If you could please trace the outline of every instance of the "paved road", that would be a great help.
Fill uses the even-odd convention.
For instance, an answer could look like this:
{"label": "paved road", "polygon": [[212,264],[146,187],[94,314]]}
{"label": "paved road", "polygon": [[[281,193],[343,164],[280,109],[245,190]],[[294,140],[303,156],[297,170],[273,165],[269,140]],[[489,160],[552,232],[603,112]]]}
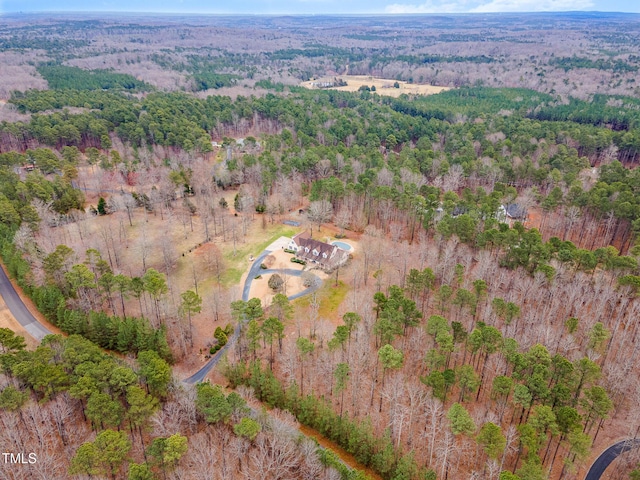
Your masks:
{"label": "paved road", "polygon": [[595,461],[591,467],[584,480],[599,480],[606,469],[620,454],[631,449],[640,446],[640,439],[631,439],[614,444],[604,451]]}
{"label": "paved road", "polygon": [[52,332],[42,325],[31,313],[27,308],[18,294],[5,272],[4,269],[0,268],[0,294],[14,317],[25,329],[32,337],[39,341]]}
{"label": "paved road", "polygon": [[[303,270],[287,269],[282,270],[276,269],[261,269],[261,264],[265,257],[271,253],[271,250],[266,250],[254,260],[245,281],[242,296],[242,301],[248,301],[251,284],[255,277],[262,274],[283,273],[292,276],[301,276]],[[223,347],[206,363],[194,374],[183,381],[186,383],[191,384],[203,382],[206,376],[219,362],[225,353],[237,340],[240,334],[241,326],[237,324],[232,335],[228,340],[227,344]],[[289,296],[289,300],[293,300],[316,291],[323,283],[318,279],[313,286],[293,295]]]}

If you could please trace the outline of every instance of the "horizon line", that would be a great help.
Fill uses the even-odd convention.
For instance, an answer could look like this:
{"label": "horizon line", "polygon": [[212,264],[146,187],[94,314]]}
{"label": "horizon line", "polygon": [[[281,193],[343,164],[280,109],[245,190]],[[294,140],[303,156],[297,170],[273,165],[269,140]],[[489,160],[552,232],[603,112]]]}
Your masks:
{"label": "horizon line", "polygon": [[237,13],[202,11],[145,11],[115,10],[43,10],[41,11],[0,11],[0,17],[6,15],[60,15],[71,14],[75,15],[108,14],[120,15],[125,14],[150,15],[192,15],[225,16],[269,17],[282,16],[306,17],[323,16],[389,16],[393,17],[410,16],[435,16],[444,15],[467,16],[508,15],[542,15],[569,14],[607,14],[640,15],[640,12],[634,12],[599,10],[573,10],[551,11],[514,11],[492,12],[435,12],[429,13],[425,12],[407,13],[379,12],[325,12],[319,13],[285,12],[268,13],[264,12],[255,13],[245,12]]}
{"label": "horizon line", "polygon": [[193,16],[197,15],[211,17],[324,17],[410,17],[465,16],[517,15],[557,15],[580,14],[617,15],[640,15],[640,12],[630,12],[603,10],[564,10],[542,11],[530,11],[516,12],[512,11],[498,12],[434,12],[430,13],[424,12],[419,13],[365,12],[354,12],[350,13],[342,12],[304,13],[300,12],[292,13],[283,12],[267,13],[263,12],[257,13],[251,13],[247,12],[239,13],[211,12],[201,11],[188,11],[182,12],[172,11],[104,10],[43,10],[41,11],[10,11],[0,12],[0,18],[15,15],[104,15],[181,16]]}

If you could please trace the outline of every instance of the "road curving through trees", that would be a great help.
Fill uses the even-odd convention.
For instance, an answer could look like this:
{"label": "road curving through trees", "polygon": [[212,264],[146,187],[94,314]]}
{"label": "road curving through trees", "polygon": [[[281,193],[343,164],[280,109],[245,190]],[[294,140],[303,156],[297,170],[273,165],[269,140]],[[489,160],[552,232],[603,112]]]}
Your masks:
{"label": "road curving through trees", "polygon": [[610,464],[621,454],[632,449],[640,446],[640,439],[627,439],[629,440],[622,441],[615,444],[606,449],[594,462],[586,475],[585,480],[599,480]]}
{"label": "road curving through trees", "polygon": [[13,316],[35,340],[40,341],[47,335],[52,333],[49,329],[37,320],[24,303],[2,266],[0,266],[0,294]]}
{"label": "road curving through trees", "polygon": [[[281,270],[277,269],[261,269],[262,261],[273,251],[269,250],[265,250],[253,261],[243,287],[242,298],[245,302],[249,300],[249,294],[252,282],[258,274],[285,273],[290,276],[301,276],[304,270],[288,269]],[[240,335],[241,325],[236,325],[233,333],[228,340],[227,344],[222,348],[203,366],[195,373],[183,381],[186,383],[193,384],[204,381],[206,376],[218,363],[231,346],[234,345]],[[312,286],[294,295],[288,296],[289,300],[293,300],[314,292],[322,285],[322,281],[318,277],[318,281],[314,282]]]}

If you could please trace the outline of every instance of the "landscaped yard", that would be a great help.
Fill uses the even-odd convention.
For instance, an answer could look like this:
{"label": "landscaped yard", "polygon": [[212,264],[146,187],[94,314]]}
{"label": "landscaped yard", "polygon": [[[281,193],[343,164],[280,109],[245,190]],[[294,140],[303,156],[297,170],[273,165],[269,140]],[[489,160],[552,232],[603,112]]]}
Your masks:
{"label": "landscaped yard", "polygon": [[[333,275],[325,280],[323,285],[317,292],[317,297],[320,303],[319,310],[319,318],[324,318],[332,321],[337,318],[336,312],[340,305],[344,300],[349,290],[349,286],[340,280],[337,287]],[[312,297],[306,296],[294,301],[294,305],[304,308],[308,307]]]}
{"label": "landscaped yard", "polygon": [[228,287],[239,284],[242,276],[248,268],[249,255],[253,255],[254,258],[264,251],[272,242],[282,236],[291,237],[297,232],[290,227],[280,224],[269,225],[265,230],[252,229],[251,235],[247,235],[246,243],[236,245],[236,250],[234,255],[233,245],[228,242],[220,246],[223,254],[225,265],[225,271],[221,278],[221,285]]}

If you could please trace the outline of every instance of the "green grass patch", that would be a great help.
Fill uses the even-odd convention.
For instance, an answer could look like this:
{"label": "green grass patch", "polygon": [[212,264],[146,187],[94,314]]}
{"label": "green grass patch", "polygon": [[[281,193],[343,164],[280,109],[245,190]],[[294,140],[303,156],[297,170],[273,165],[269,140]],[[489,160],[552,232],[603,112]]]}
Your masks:
{"label": "green grass patch", "polygon": [[[324,281],[323,286],[317,291],[317,296],[320,303],[319,312],[319,318],[330,318],[335,317],[337,309],[344,300],[349,290],[349,286],[340,280],[337,286],[335,286],[335,279],[331,277]],[[309,307],[310,297],[307,295],[294,301],[294,304],[303,307]]]}
{"label": "green grass patch", "polygon": [[223,246],[223,254],[226,267],[225,271],[221,277],[221,282],[222,286],[227,287],[234,285],[239,284],[242,276],[251,265],[247,260],[250,254],[256,257],[264,251],[267,246],[282,236],[291,237],[297,232],[293,229],[284,225],[274,225],[267,228],[265,232],[266,237],[262,240],[255,243],[247,240],[247,243],[236,245],[236,252],[234,256],[233,251],[233,245],[228,243]]}

